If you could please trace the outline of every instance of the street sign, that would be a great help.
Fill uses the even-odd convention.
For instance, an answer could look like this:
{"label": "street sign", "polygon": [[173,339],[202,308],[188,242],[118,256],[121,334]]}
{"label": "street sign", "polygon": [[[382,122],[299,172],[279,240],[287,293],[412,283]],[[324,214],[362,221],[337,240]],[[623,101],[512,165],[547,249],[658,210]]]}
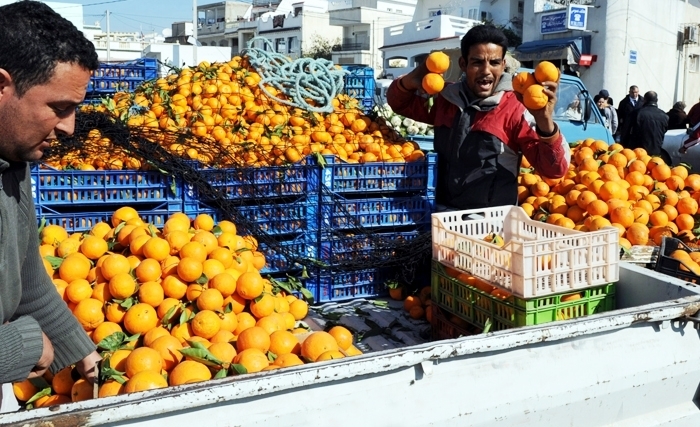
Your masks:
{"label": "street sign", "polygon": [[586,30],[587,22],[587,13],[589,7],[571,4],[569,6],[567,28],[573,30]]}
{"label": "street sign", "polygon": [[541,34],[547,34],[564,32],[568,32],[567,25],[567,11],[557,11],[559,12],[545,13],[541,14],[541,26],[540,30]]}
{"label": "street sign", "polygon": [[636,64],[637,62],[637,51],[635,50],[630,50],[629,53],[629,63],[632,64]]}

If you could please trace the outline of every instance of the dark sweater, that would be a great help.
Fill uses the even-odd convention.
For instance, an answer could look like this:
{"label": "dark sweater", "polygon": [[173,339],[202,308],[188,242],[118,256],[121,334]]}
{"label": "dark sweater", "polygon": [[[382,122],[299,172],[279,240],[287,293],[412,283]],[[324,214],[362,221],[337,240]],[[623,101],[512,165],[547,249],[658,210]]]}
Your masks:
{"label": "dark sweater", "polygon": [[0,344],[0,383],[25,379],[41,357],[43,345],[41,331],[45,333],[52,343],[55,351],[54,361],[50,368],[53,373],[82,359],[96,348],[61,298],[43,266],[38,247],[39,239],[29,171],[26,163],[9,163],[0,159],[0,278]]}

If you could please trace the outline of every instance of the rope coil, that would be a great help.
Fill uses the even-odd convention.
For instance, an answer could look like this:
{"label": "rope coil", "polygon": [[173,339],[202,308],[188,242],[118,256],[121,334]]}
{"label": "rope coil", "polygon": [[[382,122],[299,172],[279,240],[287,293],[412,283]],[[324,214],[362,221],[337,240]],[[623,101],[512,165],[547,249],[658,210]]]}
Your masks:
{"label": "rope coil", "polygon": [[[240,53],[247,56],[250,63],[262,78],[258,85],[266,95],[277,102],[290,106],[318,113],[329,113],[335,111],[331,101],[344,89],[344,77],[348,71],[336,68],[332,61],[324,59],[301,58],[294,60],[275,52],[271,41],[263,37],[254,37],[247,44],[247,48]],[[265,88],[265,84],[271,85],[288,96],[291,100],[282,99],[272,94]],[[252,47],[256,41],[262,41],[263,48]],[[317,105],[311,105],[306,99],[310,99]],[[270,47],[271,51],[267,51],[265,47]]]}

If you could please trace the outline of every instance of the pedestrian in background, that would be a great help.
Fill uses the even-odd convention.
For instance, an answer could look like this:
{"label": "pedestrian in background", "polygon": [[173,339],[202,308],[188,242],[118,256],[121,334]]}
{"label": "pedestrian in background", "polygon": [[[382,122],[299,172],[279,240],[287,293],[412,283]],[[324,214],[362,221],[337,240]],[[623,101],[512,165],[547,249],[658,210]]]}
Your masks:
{"label": "pedestrian in background", "polygon": [[639,95],[639,91],[638,86],[634,85],[630,86],[628,95],[621,100],[619,104],[617,109],[618,119],[618,128],[621,130],[624,126],[627,119],[632,112],[640,108],[643,104],[643,99]]}
{"label": "pedestrian in background", "polygon": [[699,102],[692,106],[687,116],[688,120],[688,124],[690,128],[693,128],[696,124],[700,123],[700,102]]}
{"label": "pedestrian in background", "polygon": [[0,240],[2,247],[0,258],[0,377],[3,391],[1,413],[19,409],[9,383],[42,376],[48,370],[54,373],[74,363],[78,371],[91,382],[96,382],[95,367],[101,359],[93,343],[56,290],[43,265],[39,250],[38,225],[35,210],[28,162],[39,161],[51,141],[61,134],[73,134],[76,108],[84,99],[91,74],[99,65],[94,46],[74,25],[45,4],[37,1],[21,1],[0,7],[0,125]]}
{"label": "pedestrian in background", "polygon": [[606,122],[605,125],[611,132],[612,136],[616,134],[618,129],[618,117],[616,112],[613,107],[608,104],[609,95],[607,90],[601,90],[598,95],[595,96],[594,99],[601,113],[604,117]]}
{"label": "pedestrian in background", "polygon": [[658,99],[657,93],[653,91],[645,93],[642,107],[633,111],[626,121],[621,132],[621,142],[624,147],[632,149],[639,148],[645,149],[650,156],[660,156],[667,164],[671,165],[671,160],[670,156],[662,147],[664,136],[668,128],[668,123],[669,119],[666,113],[657,107]]}
{"label": "pedestrian in background", "polygon": [[681,101],[675,103],[671,109],[666,113],[669,117],[668,128],[669,130],[676,129],[687,129],[688,116],[685,112],[686,104]]}

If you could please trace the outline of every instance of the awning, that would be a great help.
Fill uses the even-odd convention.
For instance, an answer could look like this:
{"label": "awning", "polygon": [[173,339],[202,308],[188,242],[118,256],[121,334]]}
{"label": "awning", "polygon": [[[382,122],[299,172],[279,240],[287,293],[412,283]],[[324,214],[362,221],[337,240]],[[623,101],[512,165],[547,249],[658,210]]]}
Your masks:
{"label": "awning", "polygon": [[561,60],[565,60],[570,64],[578,64],[581,54],[590,54],[591,36],[589,35],[582,36],[540,40],[531,41],[523,43],[515,48],[515,57],[520,61]]}

